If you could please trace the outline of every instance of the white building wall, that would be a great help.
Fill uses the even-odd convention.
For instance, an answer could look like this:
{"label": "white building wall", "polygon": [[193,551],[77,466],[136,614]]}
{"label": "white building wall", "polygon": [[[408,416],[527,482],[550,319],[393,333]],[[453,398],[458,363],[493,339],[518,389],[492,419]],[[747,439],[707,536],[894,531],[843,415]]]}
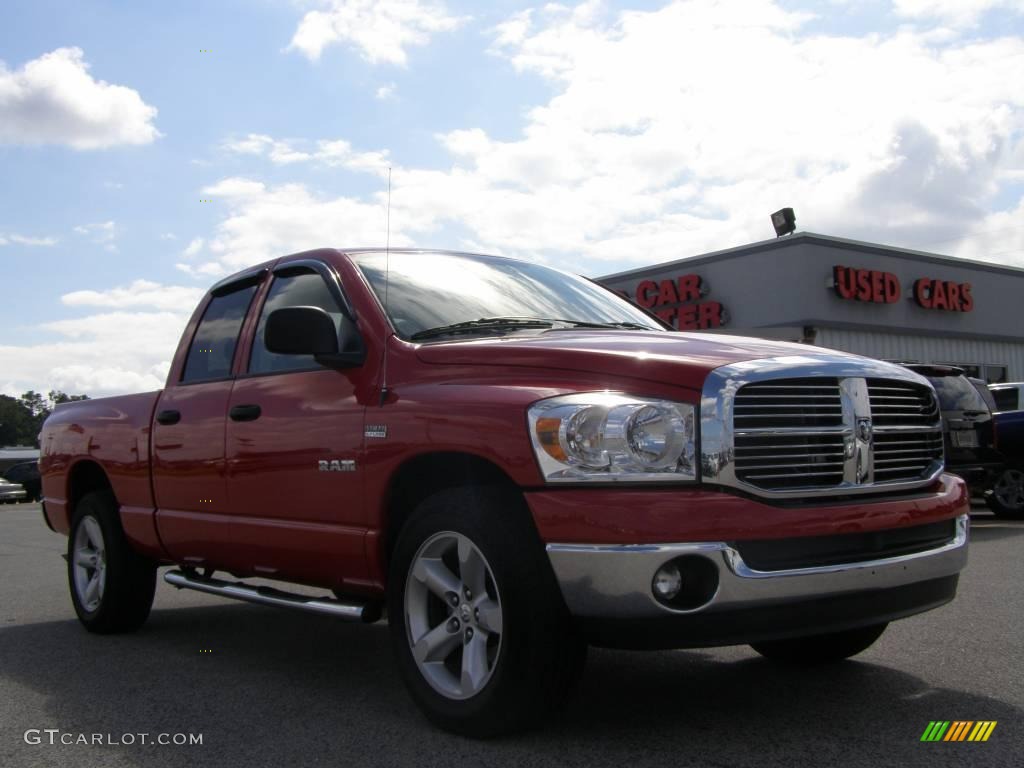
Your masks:
{"label": "white building wall", "polygon": [[984,366],[1007,366],[1007,381],[1024,381],[1024,341],[1013,342],[950,338],[883,332],[839,329],[819,327],[815,343],[820,346],[831,348],[880,359],[910,361],[926,363],[954,363]]}

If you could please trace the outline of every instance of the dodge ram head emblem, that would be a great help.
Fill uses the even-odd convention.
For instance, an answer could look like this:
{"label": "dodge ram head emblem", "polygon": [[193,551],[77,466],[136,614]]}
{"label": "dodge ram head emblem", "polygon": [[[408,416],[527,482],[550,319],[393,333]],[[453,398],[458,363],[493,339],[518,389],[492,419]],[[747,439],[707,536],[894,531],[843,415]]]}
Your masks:
{"label": "dodge ram head emblem", "polygon": [[858,418],[856,424],[857,439],[865,443],[869,443],[872,441],[873,429],[872,420],[869,418]]}
{"label": "dodge ram head emblem", "polygon": [[318,460],[319,472],[346,472],[355,471],[355,460],[336,460]]}
{"label": "dodge ram head emblem", "polygon": [[855,428],[856,439],[855,444],[855,483],[860,484],[870,480],[870,471],[872,460],[872,449],[873,427],[871,418],[857,417]]}

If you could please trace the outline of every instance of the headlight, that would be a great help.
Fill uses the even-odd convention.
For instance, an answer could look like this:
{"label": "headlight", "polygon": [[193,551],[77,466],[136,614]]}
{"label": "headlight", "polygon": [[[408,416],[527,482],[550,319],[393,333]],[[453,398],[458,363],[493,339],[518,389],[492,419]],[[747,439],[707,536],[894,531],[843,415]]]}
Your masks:
{"label": "headlight", "polygon": [[627,482],[649,480],[678,482],[696,480],[695,457],[696,453],[695,410],[693,405],[669,401],[639,398],[604,392],[560,396],[537,402],[529,408],[529,425],[532,442],[545,480],[553,482],[607,481]]}

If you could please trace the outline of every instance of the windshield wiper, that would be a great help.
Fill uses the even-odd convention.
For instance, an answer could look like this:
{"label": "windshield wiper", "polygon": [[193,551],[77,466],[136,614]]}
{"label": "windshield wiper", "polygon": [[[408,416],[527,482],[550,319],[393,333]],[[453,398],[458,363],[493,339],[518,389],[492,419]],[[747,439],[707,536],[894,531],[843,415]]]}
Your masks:
{"label": "windshield wiper", "polygon": [[447,335],[470,333],[481,331],[494,331],[528,329],[533,328],[546,329],[552,327],[553,321],[533,318],[495,317],[486,317],[475,320],[456,323],[418,331],[410,336],[410,340],[422,340]]}
{"label": "windshield wiper", "polygon": [[582,321],[562,319],[547,319],[549,322],[570,324],[574,328],[615,329],[640,330],[655,330],[654,328],[637,323],[631,322],[610,322]]}

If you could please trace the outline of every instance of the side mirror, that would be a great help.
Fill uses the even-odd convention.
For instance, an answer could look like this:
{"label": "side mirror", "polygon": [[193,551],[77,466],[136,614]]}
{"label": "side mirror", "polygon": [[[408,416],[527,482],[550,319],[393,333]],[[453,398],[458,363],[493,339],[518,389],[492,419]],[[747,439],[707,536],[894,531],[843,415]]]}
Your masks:
{"label": "side mirror", "polygon": [[282,308],[271,312],[267,319],[264,336],[267,349],[275,354],[313,355],[320,364],[330,367],[356,367],[362,364],[365,358],[365,349],[361,337],[351,321],[343,317],[341,331],[342,339],[340,347],[335,324],[329,314],[319,307],[300,306]]}

